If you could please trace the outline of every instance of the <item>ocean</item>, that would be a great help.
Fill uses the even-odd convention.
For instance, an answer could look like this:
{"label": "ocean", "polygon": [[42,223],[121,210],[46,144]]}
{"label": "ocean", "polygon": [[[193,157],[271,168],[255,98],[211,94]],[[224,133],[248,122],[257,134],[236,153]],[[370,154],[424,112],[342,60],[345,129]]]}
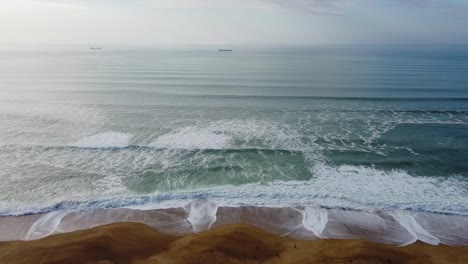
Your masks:
{"label": "ocean", "polygon": [[[309,229],[315,237],[350,238],[357,234],[338,226],[357,223],[370,229],[386,230],[369,239],[394,244],[404,244],[420,240],[430,243],[468,244],[468,46],[333,46],[329,47],[257,49],[239,48],[229,53],[207,48],[168,50],[85,49],[0,51],[0,215],[9,226],[14,215],[33,225],[16,232],[2,228],[0,240],[15,238],[36,238],[61,230],[78,229],[79,213],[88,214],[86,227],[97,225],[99,221],[89,219],[89,214],[98,215],[106,221],[134,220],[149,223],[152,214],[170,214],[174,208],[184,208],[188,215],[177,220],[193,231],[201,230],[229,216],[229,207],[237,216],[250,214],[249,221],[279,233],[304,233]],[[387,242],[390,226],[406,233]],[[196,227],[199,220],[210,224]]]}

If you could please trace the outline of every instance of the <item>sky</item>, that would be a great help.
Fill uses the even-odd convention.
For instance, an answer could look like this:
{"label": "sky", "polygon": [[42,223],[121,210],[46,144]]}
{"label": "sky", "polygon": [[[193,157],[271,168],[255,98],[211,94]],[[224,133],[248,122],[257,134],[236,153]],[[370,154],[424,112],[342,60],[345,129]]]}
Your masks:
{"label": "sky", "polygon": [[279,45],[297,45],[302,46],[332,44],[468,44],[468,0],[462,0],[0,0],[0,45],[155,45],[159,46],[184,45]]}

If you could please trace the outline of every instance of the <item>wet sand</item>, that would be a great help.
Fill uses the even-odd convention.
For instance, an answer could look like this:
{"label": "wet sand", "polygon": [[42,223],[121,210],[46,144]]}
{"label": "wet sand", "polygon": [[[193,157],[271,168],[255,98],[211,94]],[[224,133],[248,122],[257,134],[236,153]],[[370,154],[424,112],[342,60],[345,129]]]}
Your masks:
{"label": "wet sand", "polygon": [[0,243],[0,264],[29,264],[34,263],[49,264],[71,264],[80,263],[119,264],[130,263],[139,264],[158,263],[179,264],[218,263],[228,264],[266,263],[277,264],[288,263],[301,264],[310,263],[345,264],[418,263],[428,264],[435,263],[468,264],[468,247],[457,247],[444,245],[434,246],[418,243],[403,247],[395,247],[358,240],[324,240],[302,241],[270,234],[256,227],[240,224],[222,226],[202,233],[183,236],[178,236],[162,234],[145,225],[136,223],[118,223],[80,231],[50,236],[39,240],[6,242]]}

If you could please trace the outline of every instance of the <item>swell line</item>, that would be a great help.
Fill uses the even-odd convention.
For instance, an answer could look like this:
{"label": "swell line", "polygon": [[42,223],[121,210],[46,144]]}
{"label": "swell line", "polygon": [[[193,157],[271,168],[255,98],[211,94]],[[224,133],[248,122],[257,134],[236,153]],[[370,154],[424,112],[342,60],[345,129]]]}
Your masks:
{"label": "swell line", "polygon": [[304,151],[300,149],[292,149],[270,148],[256,148],[252,147],[240,148],[178,148],[169,148],[153,146],[144,146],[136,145],[109,147],[90,147],[68,146],[54,146],[32,145],[22,146],[24,145],[18,145],[10,144],[8,145],[0,146],[0,148],[8,149],[20,147],[26,150],[41,149],[45,151],[48,150],[105,150],[113,151],[126,150],[147,150],[158,151],[173,150],[198,151],[202,151],[206,153],[222,152],[227,153],[257,152],[259,151],[263,152],[282,153],[294,153],[296,154]]}

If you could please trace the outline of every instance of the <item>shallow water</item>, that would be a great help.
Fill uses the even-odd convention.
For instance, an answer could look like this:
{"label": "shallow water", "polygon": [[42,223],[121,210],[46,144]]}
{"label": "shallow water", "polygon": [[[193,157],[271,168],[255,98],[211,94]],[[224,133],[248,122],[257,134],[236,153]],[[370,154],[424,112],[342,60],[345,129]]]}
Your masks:
{"label": "shallow water", "polygon": [[466,216],[468,210],[468,46],[412,47],[345,47],[281,50],[236,50],[228,54],[209,50],[173,51],[141,50],[0,51],[0,216],[60,211],[75,211],[125,207],[151,209],[184,206],[194,200],[207,199],[221,206],[248,206],[342,208],[372,212],[377,210],[392,211],[430,212]]}

